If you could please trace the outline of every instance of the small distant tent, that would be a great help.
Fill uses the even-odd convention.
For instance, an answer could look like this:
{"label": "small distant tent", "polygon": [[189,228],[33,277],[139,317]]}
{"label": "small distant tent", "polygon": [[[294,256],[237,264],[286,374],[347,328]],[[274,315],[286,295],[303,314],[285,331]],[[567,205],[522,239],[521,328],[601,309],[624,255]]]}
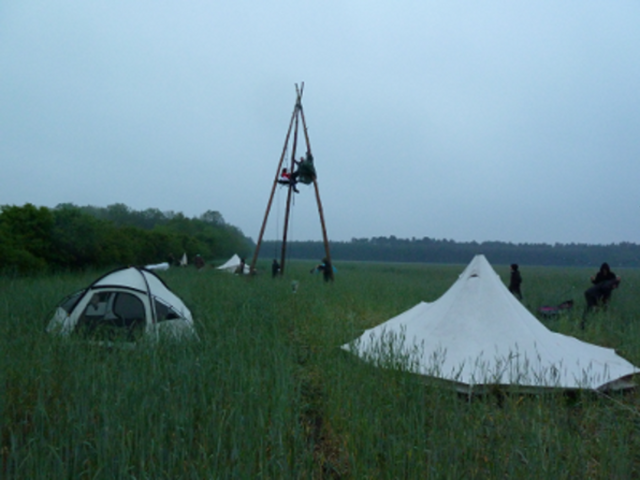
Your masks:
{"label": "small distant tent", "polygon": [[102,341],[135,341],[146,337],[157,338],[163,337],[184,338],[195,338],[196,334],[191,313],[181,299],[153,272],[143,268],[131,267],[115,270],[99,278],[87,287],[66,297],[58,306],[48,326],[47,331],[65,336],[77,335],[91,340]]}
{"label": "small distant tent", "polygon": [[164,271],[169,270],[170,266],[168,262],[163,262],[163,263],[147,265],[146,264],[145,269],[155,271]]}
{"label": "small distant tent", "polygon": [[186,251],[181,258],[179,262],[179,265],[183,267],[188,265],[188,261]]}
{"label": "small distant tent", "polygon": [[631,376],[640,370],[610,349],[587,343],[571,337],[550,331],[541,323],[509,292],[484,256],[477,254],[455,283],[438,299],[431,303],[422,302],[384,323],[366,331],[356,340],[341,347],[368,361],[384,367],[401,364],[410,372],[452,382],[459,391],[469,393],[483,390],[492,385],[516,385],[525,390],[556,389],[582,389],[603,390],[633,387]]}
{"label": "small distant tent", "polygon": [[[216,267],[219,271],[220,270],[226,271],[231,273],[235,273],[239,267],[241,263],[241,259],[236,253],[228,260],[223,265]],[[250,274],[250,267],[245,264],[244,269],[244,274]]]}

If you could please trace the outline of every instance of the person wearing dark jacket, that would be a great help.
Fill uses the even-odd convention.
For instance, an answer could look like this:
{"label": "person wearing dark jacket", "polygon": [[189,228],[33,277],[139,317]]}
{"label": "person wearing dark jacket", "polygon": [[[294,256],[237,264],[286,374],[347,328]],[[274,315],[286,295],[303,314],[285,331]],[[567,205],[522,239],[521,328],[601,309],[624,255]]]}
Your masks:
{"label": "person wearing dark jacket", "polygon": [[277,277],[280,273],[281,270],[279,262],[274,257],[272,264],[272,276],[273,278]]}
{"label": "person wearing dark jacket", "polygon": [[518,264],[513,263],[515,264],[511,264],[511,270],[510,277],[509,290],[514,296],[520,300],[522,300],[522,294],[520,288],[522,282],[522,278],[520,273]]}
{"label": "person wearing dark jacket", "polygon": [[583,316],[581,326],[584,330],[584,321],[587,313],[599,305],[605,306],[609,301],[613,290],[619,286],[621,280],[620,277],[610,270],[610,266],[605,261],[601,266],[597,274],[591,277],[591,281],[593,286],[586,290],[584,294],[587,304]]}
{"label": "person wearing dark jacket", "polygon": [[591,277],[591,282],[594,285],[585,291],[585,297],[587,301],[587,307],[590,309],[600,304],[606,304],[610,299],[613,289],[617,288],[620,282],[620,277],[616,276],[614,272],[611,271],[609,266],[606,262],[601,265],[600,269],[596,275]]}
{"label": "person wearing dark jacket", "polygon": [[323,272],[323,277],[325,282],[334,281],[334,274],[333,276],[334,271],[333,267],[330,261],[325,257],[320,264],[310,271],[310,273],[319,272]]}
{"label": "person wearing dark jacket", "polygon": [[235,271],[235,274],[242,275],[246,274],[245,273],[245,258],[241,258],[241,260],[238,266]]}

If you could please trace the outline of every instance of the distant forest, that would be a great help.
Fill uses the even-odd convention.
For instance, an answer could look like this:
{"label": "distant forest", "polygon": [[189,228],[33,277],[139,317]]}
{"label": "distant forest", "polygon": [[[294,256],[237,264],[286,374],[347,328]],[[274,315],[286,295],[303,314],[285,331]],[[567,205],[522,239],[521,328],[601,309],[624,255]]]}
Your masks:
{"label": "distant forest", "polygon": [[[528,243],[518,244],[494,241],[490,242],[456,242],[452,240],[437,240],[426,237],[421,239],[402,239],[392,236],[356,239],[346,242],[330,242],[330,250],[333,261],[374,261],[397,262],[448,263],[466,264],[477,254],[484,254],[492,264],[507,264],[516,263],[524,265],[555,266],[597,266],[606,261],[613,267],[640,267],[640,245],[626,242],[608,245]],[[311,259],[318,260],[324,257],[324,247],[321,241],[288,242],[287,249],[287,259]],[[281,242],[269,241],[263,242],[260,253],[261,258],[280,258]]]}
{"label": "distant forest", "polygon": [[[177,260],[186,252],[190,262],[197,253],[209,262],[225,259],[236,253],[250,261],[256,244],[238,228],[226,223],[221,213],[210,210],[197,217],[190,218],[181,213],[151,209],[137,211],[119,203],[104,207],[61,204],[52,209],[32,205],[0,207],[0,272],[27,273],[131,265],[143,265]],[[402,239],[391,236],[329,243],[333,261],[359,261],[449,263],[467,264],[475,254],[483,253],[492,264],[511,264],[550,266],[583,266],[596,267],[606,260],[613,268],[640,267],[640,245],[626,242],[607,245],[567,244],[517,244],[501,242],[460,242],[422,238]],[[287,244],[287,258],[318,261],[324,257],[324,247],[321,241],[298,241]],[[262,259],[281,258],[281,243],[274,241],[263,241],[259,254]]]}
{"label": "distant forest", "polygon": [[189,218],[182,214],[171,211],[165,212],[155,209],[136,211],[123,204],[113,204],[105,208],[62,204],[52,209],[27,204],[23,206],[0,206],[0,272],[29,273],[62,270],[74,270],[96,267],[152,264],[178,259],[186,252],[190,261],[197,253],[206,259],[229,257],[234,253],[247,255],[254,250],[254,243],[237,228],[226,223],[219,212],[210,210],[195,218]]}

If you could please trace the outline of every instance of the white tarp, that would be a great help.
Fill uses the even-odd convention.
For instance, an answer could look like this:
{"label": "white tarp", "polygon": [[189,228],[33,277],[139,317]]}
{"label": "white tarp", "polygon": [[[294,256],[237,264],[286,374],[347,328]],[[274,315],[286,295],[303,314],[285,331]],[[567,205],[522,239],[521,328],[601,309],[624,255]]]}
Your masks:
{"label": "white tarp", "polygon": [[145,269],[155,271],[164,271],[168,270],[170,266],[168,262],[163,262],[163,263],[147,265],[146,264]]}
{"label": "white tarp", "polygon": [[638,372],[638,368],[616,354],[614,350],[597,346],[549,330],[541,323],[511,294],[483,255],[477,255],[445,294],[432,303],[421,303],[380,325],[366,331],[356,340],[342,347],[369,361],[386,367],[401,360],[411,372],[455,382],[459,390],[468,391],[477,386],[497,384],[504,385],[514,384],[525,387],[570,388],[596,389],[622,387],[629,379],[622,379]]}
{"label": "white tarp", "polygon": [[[215,267],[219,270],[223,270],[231,273],[235,273],[241,263],[241,258],[236,254],[235,254],[221,266]],[[244,273],[246,274],[250,273],[250,267],[245,264],[244,269]]]}

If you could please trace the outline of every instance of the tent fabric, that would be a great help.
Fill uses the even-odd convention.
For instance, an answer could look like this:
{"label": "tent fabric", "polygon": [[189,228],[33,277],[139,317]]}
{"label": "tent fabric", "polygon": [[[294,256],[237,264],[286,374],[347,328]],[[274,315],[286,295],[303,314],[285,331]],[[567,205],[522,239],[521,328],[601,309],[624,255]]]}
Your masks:
{"label": "tent fabric", "polygon": [[[228,271],[226,272],[235,273],[237,269],[241,263],[241,259],[236,253],[228,260],[222,265],[215,267],[219,270]],[[250,266],[245,264],[244,269],[244,274],[250,274]]]}
{"label": "tent fabric", "polygon": [[86,288],[71,295],[60,302],[46,330],[66,337],[75,334],[91,337],[98,332],[105,335],[110,340],[115,338],[133,341],[143,337],[178,337],[182,338],[197,337],[191,312],[180,298],[152,271],[136,267],[129,267],[115,270],[99,278]]}
{"label": "tent fabric", "polygon": [[170,266],[168,262],[161,262],[163,263],[146,265],[144,269],[155,271],[164,271],[169,270]]}
{"label": "tent fabric", "polygon": [[382,366],[401,364],[411,372],[453,382],[460,391],[470,391],[489,385],[515,385],[534,388],[597,389],[622,388],[628,384],[629,376],[638,373],[638,368],[616,354],[614,350],[587,343],[571,337],[550,331],[541,323],[509,292],[484,256],[477,254],[455,283],[438,299],[431,303],[422,302],[384,323],[366,331],[357,339],[341,347],[366,360]]}

